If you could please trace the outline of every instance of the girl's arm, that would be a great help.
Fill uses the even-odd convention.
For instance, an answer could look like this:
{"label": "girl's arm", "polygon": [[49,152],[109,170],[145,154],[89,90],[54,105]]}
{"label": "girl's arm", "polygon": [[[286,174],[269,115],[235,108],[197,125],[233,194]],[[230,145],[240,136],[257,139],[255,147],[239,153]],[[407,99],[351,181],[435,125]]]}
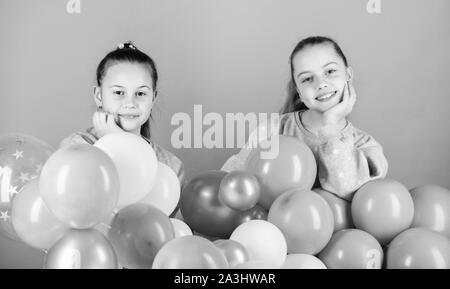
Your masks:
{"label": "girl's arm", "polygon": [[224,164],[221,169],[222,170],[228,172],[229,172],[237,170],[245,170],[245,167],[246,161],[251,151],[250,147],[249,149],[244,147],[236,154],[231,156]]}
{"label": "girl's arm", "polygon": [[257,144],[261,141],[267,138],[271,135],[275,135],[278,134],[283,121],[285,121],[286,117],[279,120],[271,120],[267,122],[263,122],[251,133],[247,142],[241,149],[237,154],[231,156],[224,164],[221,169],[228,172],[238,170],[245,170],[247,160],[253,148],[257,147]]}
{"label": "girl's arm", "polygon": [[371,136],[357,129],[353,128],[348,130],[345,134],[341,133],[324,138],[322,143],[318,146],[318,174],[320,183],[322,188],[350,201],[354,192],[364,184],[372,180],[383,178],[387,175],[388,163],[384,155],[381,145]]}

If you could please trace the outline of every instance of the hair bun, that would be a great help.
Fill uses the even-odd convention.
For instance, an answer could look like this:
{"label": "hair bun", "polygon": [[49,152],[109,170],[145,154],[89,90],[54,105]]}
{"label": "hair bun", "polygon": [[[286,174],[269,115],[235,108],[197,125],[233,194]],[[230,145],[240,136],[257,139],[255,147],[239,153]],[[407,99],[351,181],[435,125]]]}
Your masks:
{"label": "hair bun", "polygon": [[130,41],[128,41],[124,43],[120,43],[117,48],[118,49],[126,49],[126,48],[130,49],[137,50],[136,46]]}

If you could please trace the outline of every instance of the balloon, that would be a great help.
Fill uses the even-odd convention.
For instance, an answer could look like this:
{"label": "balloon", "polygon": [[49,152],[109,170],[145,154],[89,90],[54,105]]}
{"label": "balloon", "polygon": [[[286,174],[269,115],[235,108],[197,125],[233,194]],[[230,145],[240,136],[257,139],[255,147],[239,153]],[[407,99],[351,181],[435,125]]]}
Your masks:
{"label": "balloon", "polygon": [[227,173],[223,171],[208,171],[198,175],[189,182],[183,190],[181,197],[181,201],[180,208],[185,222],[195,231],[208,236],[212,236],[222,238],[227,238],[238,225],[236,220],[239,216],[240,212],[232,209],[221,202],[218,197],[219,186],[222,179]]}
{"label": "balloon", "polygon": [[242,224],[234,230],[229,239],[239,242],[245,247],[249,255],[251,261],[263,261],[270,264],[275,267],[280,268],[286,259],[287,249],[287,244],[282,232],[273,224],[262,220],[252,220]]}
{"label": "balloon", "polygon": [[[317,167],[313,153],[306,144],[293,137],[279,135],[279,154],[274,158],[262,159],[261,154],[264,150],[257,148],[252,150],[246,162],[246,170],[256,175],[260,181],[261,187],[261,197],[259,202],[264,208],[269,209],[274,200],[281,194],[290,189],[296,188],[304,190],[311,190],[316,178]],[[269,139],[261,142],[261,147],[268,147]]]}
{"label": "balloon", "polygon": [[255,205],[254,207],[246,211],[240,213],[237,218],[237,224],[239,225],[245,222],[252,220],[267,220],[268,214],[267,210],[262,207],[259,205]]}
{"label": "balloon", "polygon": [[331,238],[333,232],[334,224],[333,214],[327,202],[320,196],[314,192],[297,189],[293,189],[279,196],[272,205],[269,211],[268,220],[279,228],[283,233],[287,242],[288,253],[294,253],[315,255],[323,249]]}
{"label": "balloon", "polygon": [[387,269],[450,269],[450,241],[447,237],[443,235],[425,228],[411,228],[401,233],[389,244],[387,252]]}
{"label": "balloon", "polygon": [[163,163],[158,162],[157,176],[154,185],[150,191],[141,202],[151,205],[155,206],[169,216],[176,208],[180,198],[180,184],[179,180],[177,176],[171,168]]}
{"label": "balloon", "polygon": [[220,184],[219,193],[219,198],[223,203],[231,208],[238,210],[245,211],[250,209],[254,207],[259,200],[260,196],[260,187],[258,179],[253,174],[243,171],[233,171],[224,176]]}
{"label": "balloon", "polygon": [[279,269],[279,267],[275,266],[271,263],[265,262],[267,261],[255,260],[251,260],[244,263],[240,264],[233,268],[231,269]]}
{"label": "balloon", "polygon": [[42,170],[39,183],[39,189],[42,197],[46,205],[53,214],[60,220],[72,228],[79,229],[91,228],[109,216],[116,205],[119,191],[119,184],[117,171],[111,159],[101,150],[93,146],[86,144],[75,144],[61,148],[52,155],[45,164]]}
{"label": "balloon", "polygon": [[15,231],[22,241],[33,247],[38,249],[47,250],[61,237],[69,230],[69,227],[65,225],[52,214],[45,205],[39,193],[39,183],[38,179],[33,179],[26,184],[20,194],[17,195],[14,200],[12,210],[12,221]]}
{"label": "balloon", "polygon": [[197,236],[184,236],[172,240],[165,244],[158,252],[154,260],[152,268],[155,269],[228,269],[228,264],[226,258],[218,248],[210,241],[204,238]]}
{"label": "balloon", "polygon": [[401,232],[409,228],[412,222],[414,211],[414,206],[412,198],[407,189],[397,181],[388,179],[378,179],[365,184],[356,192],[353,198],[351,206],[352,216],[355,227],[369,233],[377,239],[382,245],[387,244],[397,235]]}
{"label": "balloon", "polygon": [[48,252],[45,259],[45,269],[118,269],[117,257],[109,241],[99,232],[94,229],[88,229],[86,230],[69,230]]}
{"label": "balloon", "polygon": [[170,220],[174,229],[174,237],[176,238],[189,235],[193,235],[192,231],[186,223],[178,219],[174,218],[170,218]]}
{"label": "balloon", "polygon": [[356,229],[344,229],[334,234],[328,244],[320,253],[318,257],[322,260],[329,269],[381,269],[383,261],[383,251],[381,246],[375,238],[366,232]]}
{"label": "balloon", "polygon": [[230,267],[231,268],[249,261],[249,256],[247,251],[243,245],[233,240],[227,240],[222,239],[214,241],[214,243],[222,252],[226,258]]}
{"label": "balloon", "polygon": [[14,230],[11,220],[11,213],[12,201],[16,195],[20,193],[24,185],[29,181],[38,177],[40,173],[42,166],[47,160],[54,150],[44,142],[29,135],[14,133],[16,134],[8,134],[0,136],[0,234],[13,240],[18,240],[20,239]]}
{"label": "balloon", "polygon": [[354,228],[354,226],[351,214],[351,203],[346,200],[342,199],[335,195],[329,192],[322,189],[317,188],[312,190],[317,193],[321,196],[321,197],[325,199],[332,210],[334,218],[334,233],[343,229]]}
{"label": "balloon", "polygon": [[157,174],[158,162],[155,153],[150,144],[142,138],[131,133],[122,132],[120,133],[114,133],[106,135],[99,139],[94,145],[108,154],[111,158],[117,168],[120,181],[120,190],[119,199],[117,205],[119,209],[125,206],[142,200],[150,192],[155,182]]}
{"label": "balloon", "polygon": [[423,186],[417,187],[410,191],[414,204],[414,216],[411,227],[424,227],[443,234],[450,238],[450,192],[448,189],[434,185],[427,185]]}
{"label": "balloon", "polygon": [[147,268],[151,268],[155,256],[162,246],[169,241],[174,238],[174,230],[168,216],[160,210],[153,206],[141,203],[136,203],[125,207],[118,212],[113,221],[108,236],[118,256],[120,265],[130,269]]}
{"label": "balloon", "polygon": [[285,262],[282,267],[282,269],[328,269],[325,265],[321,260],[314,256],[305,254],[288,254]]}

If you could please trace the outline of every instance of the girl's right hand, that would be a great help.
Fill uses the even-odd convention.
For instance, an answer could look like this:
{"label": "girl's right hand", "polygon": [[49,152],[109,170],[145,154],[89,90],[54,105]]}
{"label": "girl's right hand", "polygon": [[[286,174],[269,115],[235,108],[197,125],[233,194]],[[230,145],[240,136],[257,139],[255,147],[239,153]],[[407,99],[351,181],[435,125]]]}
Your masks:
{"label": "girl's right hand", "polygon": [[94,113],[93,118],[93,124],[98,137],[100,138],[108,134],[118,132],[124,132],[124,130],[120,128],[117,124],[115,119],[116,115],[103,111],[98,111]]}

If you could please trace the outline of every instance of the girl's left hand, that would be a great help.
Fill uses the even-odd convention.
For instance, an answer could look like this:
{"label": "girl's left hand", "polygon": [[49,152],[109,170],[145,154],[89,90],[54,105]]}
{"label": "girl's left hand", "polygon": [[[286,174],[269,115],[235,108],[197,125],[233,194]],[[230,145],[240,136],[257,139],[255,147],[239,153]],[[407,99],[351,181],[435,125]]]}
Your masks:
{"label": "girl's left hand", "polygon": [[343,92],[342,100],[340,102],[323,113],[323,123],[326,125],[334,125],[338,124],[340,120],[341,120],[350,114],[356,101],[356,93],[352,84],[348,80],[344,87]]}

